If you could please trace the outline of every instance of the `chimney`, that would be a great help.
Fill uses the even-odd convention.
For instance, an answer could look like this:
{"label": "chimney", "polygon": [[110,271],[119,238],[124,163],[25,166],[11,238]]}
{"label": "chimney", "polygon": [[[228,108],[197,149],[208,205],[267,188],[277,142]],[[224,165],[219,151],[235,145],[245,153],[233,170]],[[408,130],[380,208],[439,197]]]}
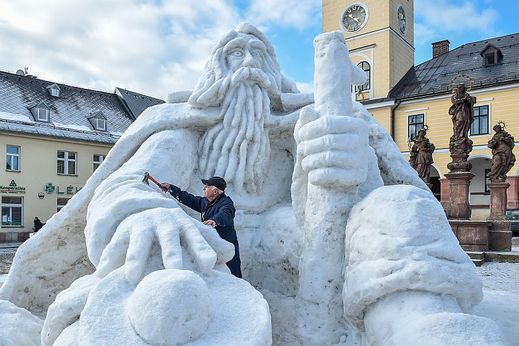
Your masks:
{"label": "chimney", "polygon": [[432,43],[433,57],[432,56],[433,59],[438,57],[444,54],[449,52],[449,46],[450,42],[447,40],[444,40],[440,41]]}

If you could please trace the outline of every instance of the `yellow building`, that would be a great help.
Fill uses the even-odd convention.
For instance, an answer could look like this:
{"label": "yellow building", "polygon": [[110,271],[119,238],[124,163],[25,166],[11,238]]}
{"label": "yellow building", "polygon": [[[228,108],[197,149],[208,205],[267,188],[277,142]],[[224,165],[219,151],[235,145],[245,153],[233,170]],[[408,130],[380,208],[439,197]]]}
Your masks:
{"label": "yellow building", "polygon": [[0,71],[0,147],[4,152],[3,169],[0,169],[0,195],[1,211],[0,242],[23,241],[32,230],[35,216],[44,222],[68,202],[71,197],[82,188],[95,169],[100,165],[112,146],[126,129],[145,108],[163,101],[121,89],[116,89],[115,94],[86,89],[40,80],[21,71],[15,74]]}
{"label": "yellow building", "polygon": [[[409,155],[409,142],[425,124],[429,127],[428,137],[436,147],[432,172],[433,194],[446,201],[449,193],[444,174],[448,172],[447,165],[451,160],[448,149],[449,139],[452,134],[452,124],[449,111],[452,83],[464,82],[469,86],[471,95],[476,97],[475,116],[470,135],[474,145],[469,160],[472,164],[472,172],[475,176],[470,184],[470,201],[473,209],[472,218],[483,219],[488,216],[489,196],[486,175],[490,168],[491,152],[486,146],[492,135],[492,126],[499,121],[504,121],[508,132],[519,137],[519,123],[515,119],[518,113],[519,85],[519,33],[465,44],[452,50],[449,49],[449,40],[432,43],[432,59],[414,67],[414,17],[412,0],[323,0],[323,31],[343,30],[352,61],[365,70],[369,78],[366,84],[354,89],[356,97],[390,133],[404,155]],[[509,172],[508,209],[519,209],[519,185],[517,166]]]}

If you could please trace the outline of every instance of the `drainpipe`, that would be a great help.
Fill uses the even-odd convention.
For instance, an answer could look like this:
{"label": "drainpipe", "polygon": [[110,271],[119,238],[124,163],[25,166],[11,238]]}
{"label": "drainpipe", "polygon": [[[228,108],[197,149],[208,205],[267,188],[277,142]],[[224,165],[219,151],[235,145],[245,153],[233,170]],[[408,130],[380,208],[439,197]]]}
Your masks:
{"label": "drainpipe", "polygon": [[396,98],[395,103],[391,108],[390,123],[390,134],[394,141],[396,142],[395,137],[395,110],[399,107],[401,103],[401,99],[397,99]]}

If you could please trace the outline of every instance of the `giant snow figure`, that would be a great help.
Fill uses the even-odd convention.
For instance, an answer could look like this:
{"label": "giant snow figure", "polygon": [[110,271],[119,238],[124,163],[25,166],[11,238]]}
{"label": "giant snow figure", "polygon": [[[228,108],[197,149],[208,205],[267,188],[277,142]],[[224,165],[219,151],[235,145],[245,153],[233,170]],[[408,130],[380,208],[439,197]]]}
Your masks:
{"label": "giant snow figure", "polygon": [[[457,244],[441,207],[402,156],[391,138],[359,103],[352,103],[349,93],[351,85],[364,83],[364,73],[351,63],[342,33],[321,34],[315,41],[315,104],[308,95],[298,94],[294,84],[281,75],[272,45],[256,28],[243,23],[224,37],[217,45],[195,90],[187,97],[182,93],[171,95],[171,103],[148,109],[126,132],[82,190],[35,236],[20,247],[1,294],[0,315],[2,321],[25,320],[0,327],[0,341],[16,343],[19,333],[41,333],[42,344],[123,345],[268,345],[273,341],[282,344],[332,345],[340,342],[384,345],[501,344],[493,321],[462,313],[481,300],[481,285],[471,262]],[[242,247],[245,277],[266,296],[270,304],[248,283],[231,275],[224,264],[233,256],[233,246],[219,238],[215,231],[187,213],[170,195],[142,183],[144,171],[191,191],[200,189],[200,178],[218,175],[225,177],[238,210],[235,222]]]}

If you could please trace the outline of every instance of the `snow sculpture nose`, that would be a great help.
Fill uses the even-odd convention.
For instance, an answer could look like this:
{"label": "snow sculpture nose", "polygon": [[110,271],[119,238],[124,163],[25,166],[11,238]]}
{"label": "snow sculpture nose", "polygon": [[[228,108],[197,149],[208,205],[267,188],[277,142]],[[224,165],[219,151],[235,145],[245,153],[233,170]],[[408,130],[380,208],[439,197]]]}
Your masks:
{"label": "snow sculpture nose", "polygon": [[257,67],[256,64],[255,58],[254,57],[249,50],[245,50],[245,54],[244,59],[242,65],[244,67]]}

